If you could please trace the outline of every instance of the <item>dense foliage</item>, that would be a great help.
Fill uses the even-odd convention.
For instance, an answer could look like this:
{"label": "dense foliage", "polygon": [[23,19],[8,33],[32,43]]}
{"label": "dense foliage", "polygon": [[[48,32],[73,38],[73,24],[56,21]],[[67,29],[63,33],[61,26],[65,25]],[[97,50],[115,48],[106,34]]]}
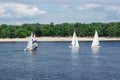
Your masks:
{"label": "dense foliage", "polygon": [[69,23],[55,24],[52,22],[49,24],[38,24],[40,23],[31,24],[15,25],[11,25],[1,24],[0,27],[0,38],[23,38],[28,36],[33,32],[35,33],[37,37],[44,36],[56,36],[60,37],[59,36],[63,37],[72,36],[74,28],[76,30],[77,36],[84,37],[90,37],[94,35],[95,28],[98,31],[99,35],[99,36],[106,37],[120,37],[120,22],[103,23],[91,23],[87,24],[83,23]]}

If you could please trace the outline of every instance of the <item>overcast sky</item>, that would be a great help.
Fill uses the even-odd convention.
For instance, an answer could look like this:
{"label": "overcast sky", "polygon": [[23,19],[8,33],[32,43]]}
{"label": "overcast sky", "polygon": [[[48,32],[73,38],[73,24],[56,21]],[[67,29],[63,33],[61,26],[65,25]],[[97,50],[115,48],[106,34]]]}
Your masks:
{"label": "overcast sky", "polygon": [[99,22],[113,22],[120,21],[120,0],[0,0],[0,24],[15,24],[32,23],[48,23],[53,22],[57,24],[58,23],[71,22],[69,23],[80,22],[84,23]]}

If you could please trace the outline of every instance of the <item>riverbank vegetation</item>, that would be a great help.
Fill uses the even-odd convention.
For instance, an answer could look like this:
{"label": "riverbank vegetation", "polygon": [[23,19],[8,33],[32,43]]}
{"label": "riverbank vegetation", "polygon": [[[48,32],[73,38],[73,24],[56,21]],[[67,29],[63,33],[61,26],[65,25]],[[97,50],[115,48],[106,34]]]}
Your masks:
{"label": "riverbank vegetation", "polygon": [[77,23],[79,22],[75,23],[67,23],[55,24],[52,22],[49,24],[42,24],[38,23],[30,24],[14,25],[10,25],[2,24],[0,26],[0,38],[24,38],[28,36],[33,32],[35,33],[37,37],[45,36],[56,37],[65,37],[72,36],[73,34],[73,33],[74,28],[77,34],[77,36],[82,37],[92,37],[94,35],[95,29],[98,31],[100,37],[120,37],[120,22],[103,23]]}

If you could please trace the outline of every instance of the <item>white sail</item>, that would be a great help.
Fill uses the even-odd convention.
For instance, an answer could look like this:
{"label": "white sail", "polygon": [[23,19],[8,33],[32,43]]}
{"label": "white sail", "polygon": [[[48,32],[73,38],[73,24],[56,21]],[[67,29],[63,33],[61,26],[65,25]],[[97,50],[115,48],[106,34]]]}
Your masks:
{"label": "white sail", "polygon": [[72,45],[76,44],[75,43],[75,38],[76,36],[75,31],[74,31],[71,44]]}
{"label": "white sail", "polygon": [[32,40],[35,41],[36,39],[36,37],[34,33],[32,36]]}
{"label": "white sail", "polygon": [[32,37],[33,33],[31,33],[31,37],[30,35],[27,45],[28,46],[24,49],[27,50],[32,50],[33,42],[32,41]]}
{"label": "white sail", "polygon": [[77,41],[77,36],[75,32],[76,31],[74,31],[71,44],[69,47],[72,48],[78,48],[79,46],[78,39]]}
{"label": "white sail", "polygon": [[95,33],[93,41],[91,47],[100,47],[99,44],[98,34],[96,30],[95,29]]}
{"label": "white sail", "polygon": [[31,35],[29,38],[27,46],[24,50],[36,50],[37,46],[38,48],[38,43],[36,41],[35,36],[32,32]]}
{"label": "white sail", "polygon": [[77,36],[76,38],[76,46],[79,47],[79,42],[78,44]]}

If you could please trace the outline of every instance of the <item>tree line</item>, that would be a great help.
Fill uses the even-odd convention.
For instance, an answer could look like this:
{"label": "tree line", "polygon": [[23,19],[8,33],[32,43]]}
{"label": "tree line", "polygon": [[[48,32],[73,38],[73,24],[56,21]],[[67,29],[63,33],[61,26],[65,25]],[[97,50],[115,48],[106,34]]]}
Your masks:
{"label": "tree line", "polygon": [[31,32],[34,32],[35,33],[37,37],[46,36],[57,37],[55,36],[60,37],[68,37],[73,35],[73,32],[75,29],[77,36],[82,37],[92,37],[94,34],[95,30],[97,30],[100,37],[120,37],[120,22],[116,22],[104,23],[77,23],[79,22],[73,23],[67,23],[55,24],[52,22],[49,24],[42,24],[38,23],[28,24],[28,23],[20,25],[13,25],[1,24],[0,27],[0,38],[24,38],[30,36]]}

